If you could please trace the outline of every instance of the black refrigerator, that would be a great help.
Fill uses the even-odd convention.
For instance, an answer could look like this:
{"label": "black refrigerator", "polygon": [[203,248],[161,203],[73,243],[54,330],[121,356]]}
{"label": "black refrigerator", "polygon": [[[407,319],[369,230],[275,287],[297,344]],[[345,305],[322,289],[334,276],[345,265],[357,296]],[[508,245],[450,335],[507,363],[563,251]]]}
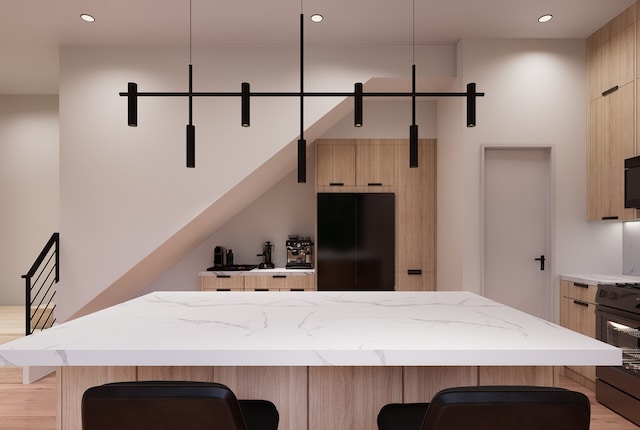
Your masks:
{"label": "black refrigerator", "polygon": [[316,271],[318,291],[353,291],[394,290],[395,276],[395,193],[317,193],[317,264]]}

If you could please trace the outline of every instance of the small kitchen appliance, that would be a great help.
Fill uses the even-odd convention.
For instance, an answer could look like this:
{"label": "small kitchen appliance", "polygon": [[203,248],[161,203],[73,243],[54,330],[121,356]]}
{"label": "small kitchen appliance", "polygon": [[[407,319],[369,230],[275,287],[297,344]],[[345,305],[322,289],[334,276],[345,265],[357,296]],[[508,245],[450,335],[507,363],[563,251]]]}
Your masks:
{"label": "small kitchen appliance", "polygon": [[263,243],[262,247],[263,251],[262,254],[258,254],[256,255],[263,258],[263,262],[259,264],[258,269],[272,269],[276,266],[272,263],[272,257],[273,245],[270,241],[266,241],[268,242]]}
{"label": "small kitchen appliance", "polygon": [[309,269],[313,268],[313,243],[310,238],[291,234],[286,242],[287,258],[286,268],[291,269]]}
{"label": "small kitchen appliance", "polygon": [[214,251],[214,257],[213,266],[216,267],[222,267],[227,265],[227,251],[225,247],[221,246],[215,246]]}

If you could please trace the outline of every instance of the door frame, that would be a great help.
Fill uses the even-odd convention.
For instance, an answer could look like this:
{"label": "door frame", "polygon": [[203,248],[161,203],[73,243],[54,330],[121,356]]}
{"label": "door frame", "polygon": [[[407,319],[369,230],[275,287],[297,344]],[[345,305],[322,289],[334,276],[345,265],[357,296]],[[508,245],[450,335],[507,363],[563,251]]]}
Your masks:
{"label": "door frame", "polygon": [[556,277],[555,270],[555,260],[554,256],[555,246],[555,193],[556,188],[555,149],[554,145],[544,144],[529,144],[525,145],[509,144],[481,144],[480,149],[480,213],[479,220],[480,224],[479,228],[480,236],[480,290],[482,295],[485,296],[485,211],[486,189],[485,179],[486,165],[486,152],[489,150],[546,150],[548,154],[549,166],[549,185],[548,224],[547,241],[549,248],[545,269],[546,273],[546,280],[549,287],[549,295],[547,300],[550,310],[551,322],[558,323],[559,313],[559,290],[554,287],[553,281]]}

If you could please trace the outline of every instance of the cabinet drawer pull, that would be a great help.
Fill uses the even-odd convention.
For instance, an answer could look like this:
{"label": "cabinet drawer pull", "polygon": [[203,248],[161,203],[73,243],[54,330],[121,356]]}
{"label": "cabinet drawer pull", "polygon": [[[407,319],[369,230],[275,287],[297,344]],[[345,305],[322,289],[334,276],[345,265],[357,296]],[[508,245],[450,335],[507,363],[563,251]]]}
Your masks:
{"label": "cabinet drawer pull", "polygon": [[422,270],[420,269],[408,269],[407,272],[408,275],[422,275]]}
{"label": "cabinet drawer pull", "polygon": [[290,289],[290,291],[294,292],[295,291],[297,292],[306,291],[302,288],[294,288]]}
{"label": "cabinet drawer pull", "polygon": [[223,274],[221,275],[216,275],[217,278],[229,278],[232,276]]}
{"label": "cabinet drawer pull", "polygon": [[601,218],[603,219],[601,220],[617,220],[618,218],[618,216],[606,216]]}
{"label": "cabinet drawer pull", "polygon": [[285,278],[288,276],[286,275],[272,275],[273,278]]}
{"label": "cabinet drawer pull", "polygon": [[216,291],[231,291],[231,289],[229,288],[217,288]]}
{"label": "cabinet drawer pull", "polygon": [[588,307],[588,303],[582,302],[583,301],[573,300],[573,303],[580,306],[587,307]]}
{"label": "cabinet drawer pull", "polygon": [[588,288],[590,286],[587,284],[574,282],[573,285],[576,287],[584,288]]}
{"label": "cabinet drawer pull", "polygon": [[609,89],[603,92],[602,91],[602,96],[606,96],[618,90],[619,88],[617,84],[616,86],[612,87]]}
{"label": "cabinet drawer pull", "polygon": [[344,186],[344,183],[340,182],[332,182],[328,185],[333,186]]}
{"label": "cabinet drawer pull", "polygon": [[270,290],[268,288],[257,288],[253,290],[257,292],[259,291],[261,292],[268,291]]}
{"label": "cabinet drawer pull", "polygon": [[371,182],[373,183],[368,183],[368,186],[383,186],[383,184],[378,182]]}

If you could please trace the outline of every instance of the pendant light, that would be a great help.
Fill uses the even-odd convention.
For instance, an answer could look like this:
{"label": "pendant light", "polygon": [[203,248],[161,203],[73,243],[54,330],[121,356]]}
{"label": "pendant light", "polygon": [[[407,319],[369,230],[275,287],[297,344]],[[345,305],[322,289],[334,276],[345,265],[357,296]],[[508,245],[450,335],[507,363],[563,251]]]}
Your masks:
{"label": "pendant light", "polygon": [[413,0],[412,5],[413,6],[412,11],[412,86],[411,99],[412,121],[410,128],[410,133],[409,152],[410,156],[409,165],[410,168],[418,168],[418,127],[416,124],[416,76],[415,53],[415,0]]}
{"label": "pendant light", "polygon": [[304,17],[302,5],[302,0],[301,2],[300,25],[300,91],[299,95],[300,99],[300,133],[297,150],[298,154],[297,167],[298,173],[297,183],[306,183],[306,141],[304,138],[304,30]]}
{"label": "pendant light", "polygon": [[192,41],[192,0],[189,0],[189,85],[188,92],[139,92],[136,82],[128,82],[127,92],[119,92],[120,96],[127,97],[128,115],[128,126],[137,127],[138,123],[138,109],[137,102],[139,97],[188,97],[189,121],[186,127],[186,164],[189,169],[195,167],[195,127],[193,123],[193,97],[241,97],[241,126],[250,127],[250,97],[299,97],[300,105],[300,131],[297,148],[298,183],[306,183],[306,153],[307,147],[304,135],[304,100],[306,96],[354,98],[354,126],[363,127],[363,98],[367,96],[376,97],[411,97],[412,119],[409,132],[410,150],[410,167],[418,167],[418,126],[416,122],[416,97],[466,97],[467,103],[467,127],[474,127],[476,123],[476,98],[485,94],[476,92],[476,83],[468,83],[466,92],[440,92],[420,93],[416,91],[415,38],[415,0],[412,0],[412,88],[410,93],[404,92],[375,92],[365,93],[361,82],[355,83],[353,92],[322,92],[304,93],[304,17],[302,0],[300,6],[300,92],[267,92],[251,93],[250,84],[246,82],[241,83],[241,92],[204,92],[194,93],[193,88]]}
{"label": "pendant light", "polygon": [[195,168],[195,127],[193,124],[193,79],[192,56],[192,0],[189,0],[189,84],[188,100],[189,112],[189,123],[186,127],[186,168]]}
{"label": "pendant light", "polygon": [[363,127],[363,83],[355,83],[354,88],[354,127]]}
{"label": "pendant light", "polygon": [[244,81],[241,86],[241,125],[244,127],[250,127],[250,84]]}
{"label": "pendant light", "polygon": [[129,82],[128,85],[127,101],[128,103],[128,125],[131,127],[137,127],[138,118],[137,117],[137,84],[133,82]]}

